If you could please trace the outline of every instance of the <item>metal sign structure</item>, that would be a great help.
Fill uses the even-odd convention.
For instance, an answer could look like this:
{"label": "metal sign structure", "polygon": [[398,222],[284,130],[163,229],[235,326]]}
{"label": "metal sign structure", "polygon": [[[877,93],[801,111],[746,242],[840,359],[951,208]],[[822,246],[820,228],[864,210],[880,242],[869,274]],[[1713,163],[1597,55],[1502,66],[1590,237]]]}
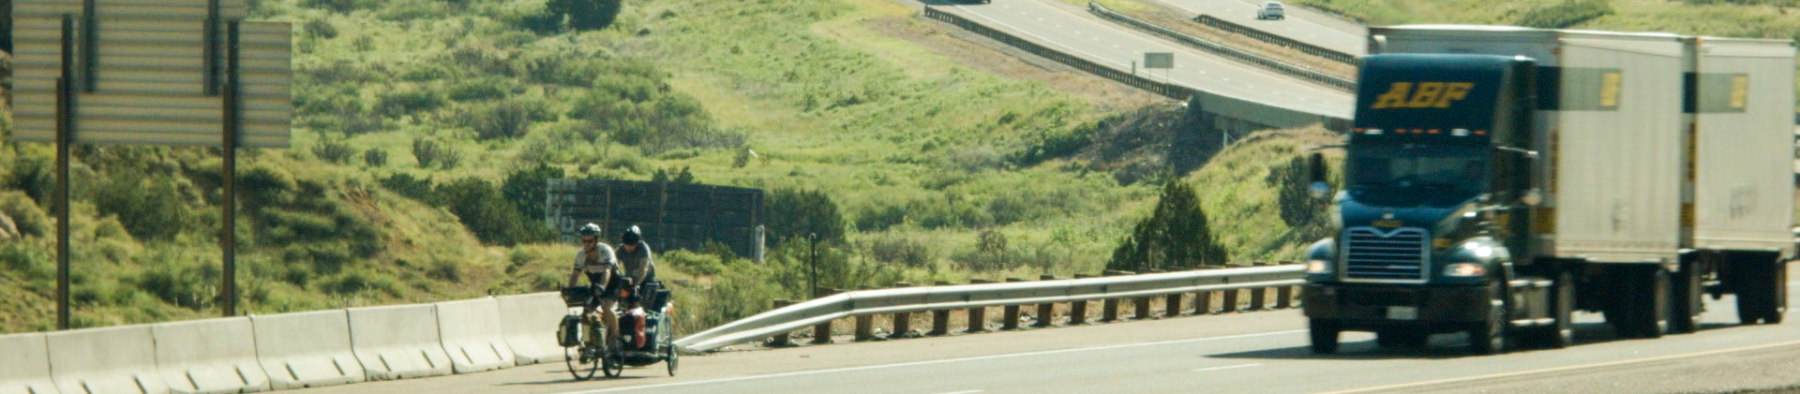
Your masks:
{"label": "metal sign structure", "polygon": [[551,179],[547,183],[545,224],[562,234],[565,242],[574,242],[574,230],[584,223],[597,223],[609,233],[616,234],[627,226],[636,225],[646,232],[646,238],[655,250],[685,249],[699,250],[710,241],[726,245],[739,256],[753,257],[762,252],[756,230],[762,225],[763,190],[757,189],[720,186],[612,180]]}
{"label": "metal sign structure", "polygon": [[1144,56],[1144,64],[1146,69],[1168,69],[1173,68],[1174,60],[1173,53],[1161,52],[1163,53],[1153,52],[1147,52]]}
{"label": "metal sign structure", "polygon": [[236,315],[235,253],[236,151],[238,147],[288,147],[291,110],[291,25],[283,22],[242,22],[249,8],[244,0],[15,0],[12,5],[15,66],[13,91],[14,117],[13,139],[18,142],[53,142],[57,147],[58,329],[69,329],[69,145],[79,143],[221,146],[224,163],[221,308],[225,316]]}

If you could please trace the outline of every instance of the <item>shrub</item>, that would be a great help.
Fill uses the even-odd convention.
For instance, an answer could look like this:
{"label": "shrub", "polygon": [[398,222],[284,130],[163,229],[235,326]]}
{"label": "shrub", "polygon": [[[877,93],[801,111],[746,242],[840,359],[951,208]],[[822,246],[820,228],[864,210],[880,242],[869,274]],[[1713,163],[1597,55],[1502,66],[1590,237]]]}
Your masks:
{"label": "shrub", "polygon": [[370,167],[381,167],[386,165],[388,155],[386,151],[379,148],[368,148],[362,156],[365,164]]}
{"label": "shrub", "polygon": [[439,90],[420,88],[407,83],[399,86],[391,86],[378,94],[375,111],[383,117],[394,118],[437,109],[447,101],[443,94]]}
{"label": "shrub", "polygon": [[549,0],[546,4],[546,12],[551,15],[566,18],[570,28],[576,30],[596,30],[605,28],[611,25],[616,19],[623,7],[623,0]]}
{"label": "shrub", "polygon": [[533,122],[547,117],[547,112],[543,107],[542,101],[513,98],[496,102],[475,104],[466,113],[465,123],[474,128],[479,138],[491,140],[521,137],[526,133]]}
{"label": "shrub", "polygon": [[378,182],[385,188],[398,194],[417,200],[426,200],[430,198],[432,186],[430,180],[422,178],[416,178],[409,174],[403,173],[396,173],[382,179]]}
{"label": "shrub", "polygon": [[331,39],[336,37],[340,34],[337,28],[328,21],[322,18],[317,19],[311,19],[304,23],[302,29],[307,36],[322,39]]}
{"label": "shrub", "polygon": [[1172,179],[1165,184],[1152,216],[1139,222],[1132,233],[1120,244],[1107,264],[1107,269],[1143,272],[1159,269],[1166,270],[1183,270],[1212,265],[1225,265],[1228,257],[1225,249],[1216,243],[1210,233],[1205,213],[1200,209],[1198,199],[1192,188],[1178,179]]}
{"label": "shrub", "polygon": [[355,155],[355,151],[345,139],[340,135],[325,134],[321,136],[314,144],[311,151],[317,157],[322,160],[333,163],[342,164],[348,163]]}
{"label": "shrub", "polygon": [[426,138],[417,138],[412,145],[412,151],[420,168],[430,168],[435,165],[448,169],[454,168],[460,163],[461,155],[457,151],[435,140]]}
{"label": "shrub", "polygon": [[531,219],[542,218],[546,216],[544,204],[546,199],[548,180],[564,178],[565,174],[562,168],[541,163],[534,167],[520,169],[508,174],[502,185],[502,194],[506,200],[511,201],[513,205],[524,218]]}
{"label": "shrub", "polygon": [[451,100],[460,101],[474,101],[504,98],[509,92],[508,86],[512,84],[511,79],[495,78],[486,78],[472,79],[460,81],[449,87],[448,96]]}
{"label": "shrub", "polygon": [[869,253],[872,258],[887,263],[898,263],[911,268],[923,268],[933,260],[932,250],[921,243],[901,238],[889,236],[883,236],[872,241],[869,246]]}
{"label": "shrub", "polygon": [[842,242],[844,238],[844,223],[837,205],[830,196],[819,190],[776,189],[770,193],[765,202],[764,210],[768,219],[769,236],[771,245],[783,245],[796,240],[803,244],[808,240],[808,235],[816,234],[820,242]]}
{"label": "shrub", "polygon": [[9,218],[16,236],[26,236],[41,237],[49,235],[53,230],[54,223],[47,213],[33,201],[24,192],[16,190],[0,191],[0,213]]}
{"label": "shrub", "polygon": [[92,192],[91,198],[100,214],[116,216],[128,232],[137,239],[170,240],[181,232],[192,218],[191,210],[184,192],[171,177],[156,176],[134,171],[125,171],[107,175]]}
{"label": "shrub", "polygon": [[480,179],[471,177],[440,185],[436,188],[435,197],[447,208],[484,244],[510,246],[520,243],[549,241],[555,239],[556,234],[551,229],[525,217],[514,205],[503,197],[499,190]]}

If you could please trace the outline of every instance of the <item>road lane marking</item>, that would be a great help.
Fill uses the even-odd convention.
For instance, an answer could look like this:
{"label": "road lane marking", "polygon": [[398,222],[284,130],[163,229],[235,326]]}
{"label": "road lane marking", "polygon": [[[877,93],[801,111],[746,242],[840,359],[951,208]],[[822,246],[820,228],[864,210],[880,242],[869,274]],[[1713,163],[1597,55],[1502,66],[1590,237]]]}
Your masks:
{"label": "road lane marking", "polygon": [[961,391],[945,393],[939,393],[942,394],[967,394],[980,393],[985,391],[983,390],[968,390],[966,391]]}
{"label": "road lane marking", "polygon": [[1196,372],[1206,372],[1222,370],[1235,369],[1241,368],[1254,367],[1264,365],[1260,363],[1253,363],[1251,364],[1246,364],[1227,366],[1222,367],[1202,368],[1196,369],[1192,371]]}
{"label": "road lane marking", "polygon": [[1645,358],[1566,366],[1533,370],[1509,372],[1408,383],[1329,392],[1323,394],[1335,394],[1397,391],[1406,388],[1439,385],[1448,383],[1495,379],[1528,375],[1551,373],[1593,368],[1652,362],[1684,358],[1698,357],[1737,352],[1800,345],[1800,340],[1689,353],[1667,355]]}
{"label": "road lane marking", "polygon": [[732,382],[781,378],[883,369],[900,368],[929,365],[988,360],[1030,357],[1067,353],[1121,349],[1128,348],[1162,346],[1178,344],[1220,341],[1304,333],[1308,330],[1288,330],[1271,332],[1217,337],[1199,338],[1081,348],[1076,348],[970,357],[854,367],[807,371],[803,371],[686,382],[624,387],[596,390],[563,392],[566,394],[579,394],[602,393],[666,388]]}

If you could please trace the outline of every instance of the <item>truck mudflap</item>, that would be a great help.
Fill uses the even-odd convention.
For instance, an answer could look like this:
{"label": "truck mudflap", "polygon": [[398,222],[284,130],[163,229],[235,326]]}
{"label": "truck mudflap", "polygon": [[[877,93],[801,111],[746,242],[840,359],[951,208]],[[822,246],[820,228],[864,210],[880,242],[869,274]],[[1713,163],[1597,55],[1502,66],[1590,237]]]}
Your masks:
{"label": "truck mudflap", "polygon": [[1338,329],[1352,331],[1370,331],[1382,328],[1405,327],[1436,332],[1450,332],[1466,330],[1470,325],[1484,321],[1489,310],[1488,290],[1487,286],[1417,287],[1373,286],[1349,284],[1305,284],[1302,289],[1303,312],[1310,319],[1331,321]]}

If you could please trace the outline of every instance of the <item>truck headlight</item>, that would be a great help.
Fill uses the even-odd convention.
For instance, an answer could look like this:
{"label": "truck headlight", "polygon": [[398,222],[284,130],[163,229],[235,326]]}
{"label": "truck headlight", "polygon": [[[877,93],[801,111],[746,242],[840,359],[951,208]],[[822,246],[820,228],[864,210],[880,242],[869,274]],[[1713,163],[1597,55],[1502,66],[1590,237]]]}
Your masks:
{"label": "truck headlight", "polygon": [[1448,277],[1480,277],[1486,275],[1485,265],[1475,263],[1457,263],[1455,264],[1450,264],[1445,267],[1444,275]]}
{"label": "truck headlight", "polygon": [[1324,260],[1309,260],[1306,264],[1306,274],[1322,274],[1330,272],[1330,263]]}

